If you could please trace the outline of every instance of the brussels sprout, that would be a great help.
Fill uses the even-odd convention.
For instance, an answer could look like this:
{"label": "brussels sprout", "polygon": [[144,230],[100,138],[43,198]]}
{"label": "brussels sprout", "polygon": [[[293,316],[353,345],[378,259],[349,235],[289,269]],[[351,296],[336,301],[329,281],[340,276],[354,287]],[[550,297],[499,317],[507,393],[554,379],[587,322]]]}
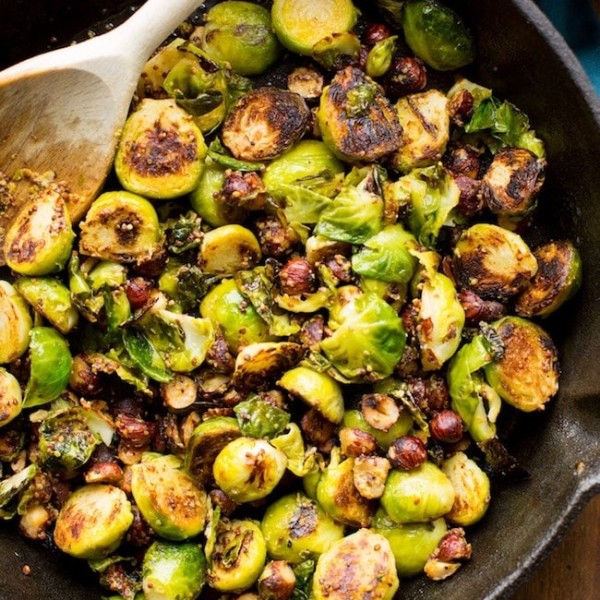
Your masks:
{"label": "brussels sprout", "polygon": [[286,427],[290,419],[290,415],[286,411],[271,404],[257,395],[253,395],[233,407],[243,436],[258,438],[273,438],[283,431]]}
{"label": "brussels sprout", "polygon": [[341,32],[328,35],[318,41],[313,47],[311,53],[312,59],[326,69],[331,71],[335,71],[346,66],[349,63],[353,63],[357,61],[360,54],[361,46],[359,37],[353,32]]}
{"label": "brussels sprout", "polygon": [[106,484],[86,484],[71,494],[63,505],[57,517],[54,532],[54,541],[60,550],[74,557],[90,560],[103,558],[117,549],[133,521],[133,513],[125,492],[115,486]]}
{"label": "brussels sprout", "polygon": [[242,435],[237,420],[232,417],[221,416],[208,419],[199,424],[194,430],[187,444],[184,468],[192,477],[203,485],[208,485],[214,482],[212,473],[214,460],[220,451],[231,441]]}
{"label": "brussels sprout", "polygon": [[344,413],[344,400],[341,387],[334,379],[325,373],[321,373],[304,366],[299,366],[284,373],[277,383],[295,397],[299,398],[310,406],[314,408],[332,423],[340,423]]}
{"label": "brussels sprout", "polygon": [[71,299],[70,290],[58,279],[47,277],[21,277],[14,282],[14,286],[20,295],[24,297],[31,306],[63,334],[67,334],[78,324],[79,314]]}
{"label": "brussels sprout", "polygon": [[75,236],[65,201],[60,191],[45,188],[37,196],[26,201],[5,232],[3,251],[7,266],[19,274],[34,276],[41,276],[57,272],[65,266],[69,258]]}
{"label": "brussels sprout", "polygon": [[344,536],[344,526],[331,518],[318,504],[301,493],[286,495],[272,503],[266,509],[261,524],[261,528],[265,538],[269,556],[287,561],[291,563],[299,563],[308,558],[316,558]]}
{"label": "brussels sprout", "polygon": [[461,336],[465,320],[465,312],[458,298],[456,290],[451,279],[441,273],[437,272],[431,277],[426,279],[422,286],[419,307],[419,322],[423,325],[417,329],[421,353],[421,359],[424,370],[429,371],[438,369],[455,354],[461,342]]}
{"label": "brussels sprout", "polygon": [[9,363],[23,355],[28,348],[30,332],[33,322],[27,304],[17,292],[12,284],[0,279],[0,364]]}
{"label": "brussels sprout", "polygon": [[346,410],[342,422],[343,427],[360,430],[373,436],[377,442],[380,449],[387,452],[388,448],[394,440],[407,434],[413,426],[413,418],[407,410],[401,410],[397,421],[386,431],[371,426],[365,419],[361,411],[357,409]]}
{"label": "brussels sprout", "polygon": [[278,484],[286,470],[287,460],[285,454],[270,444],[267,440],[248,437],[239,437],[228,443],[219,453],[216,457],[213,464],[213,474],[216,484],[231,498],[238,503],[251,502],[268,496]]}
{"label": "brussels sprout", "polygon": [[459,16],[451,9],[437,0],[408,0],[403,7],[402,18],[402,24],[406,42],[416,55],[431,67],[441,71],[453,70],[465,66],[474,60],[475,48],[472,34]]}
{"label": "brussels sprout", "polygon": [[323,0],[317,4],[310,0],[274,0],[272,10],[272,22],[274,31],[281,42],[287,49],[302,55],[310,55],[315,44],[328,35],[347,32],[353,28],[357,20],[358,12],[350,0]]}
{"label": "brussels sprout", "polygon": [[199,597],[206,580],[206,560],[200,545],[193,543],[176,543],[157,540],[152,543],[145,553],[142,565],[142,584],[145,600],[194,600]]}
{"label": "brussels sprout", "polygon": [[178,541],[193,537],[203,531],[206,521],[208,506],[207,495],[187,474],[175,467],[172,456],[166,455],[155,458],[150,458],[132,466],[131,473],[131,489],[134,500],[144,518],[158,535],[169,540]]}
{"label": "brussels sprout", "polygon": [[[522,290],[536,273],[538,266],[535,257],[523,239],[517,234],[492,224],[478,223],[463,231],[454,249],[454,272],[459,285],[470,289],[483,298],[505,300]],[[485,248],[485,252],[480,251]]]}
{"label": "brussels sprout", "polygon": [[537,196],[544,182],[546,161],[525,148],[508,147],[498,151],[484,175],[482,182],[481,195],[486,205],[493,214],[511,217],[522,217],[528,213],[535,207]]}
{"label": "brussels sprout", "polygon": [[392,470],[389,474],[381,500],[381,504],[389,517],[396,523],[416,523],[434,520],[448,513],[452,508],[455,498],[455,492],[450,479],[435,465],[428,461],[418,467],[409,471]]}
{"label": "brussels sprout", "polygon": [[559,370],[557,349],[549,335],[535,323],[519,317],[505,317],[491,324],[500,338],[504,348],[502,356],[484,366],[486,380],[506,402],[525,412],[544,409],[545,404],[558,392]]}
{"label": "brussels sprout", "polygon": [[404,229],[400,224],[386,225],[381,231],[365,241],[363,246],[352,257],[352,268],[355,272],[364,277],[369,277],[388,282],[404,283],[409,281],[413,276],[417,263],[416,259],[410,254],[409,249],[417,244],[415,237]]}
{"label": "brussels sprout", "polygon": [[201,303],[200,310],[202,316],[211,320],[216,327],[220,328],[231,351],[236,354],[245,346],[253,343],[270,341],[271,337],[268,324],[261,317],[255,309],[241,293],[233,279],[226,279],[210,290]]}
{"label": "brussels sprout", "polygon": [[320,345],[321,349],[332,364],[344,377],[354,381],[375,381],[390,376],[404,351],[406,334],[401,320],[392,307],[373,292],[367,292],[352,299],[344,309],[344,318],[331,335],[323,340]]}
{"label": "brussels sprout", "polygon": [[266,542],[259,526],[256,522],[249,520],[227,520],[221,519],[216,527],[214,545],[211,552],[206,554],[209,562],[208,574],[208,581],[211,587],[222,592],[237,592],[247,589],[255,583],[262,571],[267,557]]}
{"label": "brussels sprout", "polygon": [[365,70],[368,76],[374,78],[383,76],[389,69],[391,65],[396,45],[397,36],[390,36],[377,42],[368,52],[365,66]]}
{"label": "brussels sprout", "polygon": [[8,424],[20,414],[22,409],[22,394],[19,382],[14,376],[5,369],[0,367],[0,428]]}
{"label": "brussels sprout", "polygon": [[522,317],[547,316],[556,310],[576,293],[581,286],[582,278],[582,262],[578,251],[570,241],[562,240],[545,244],[536,249],[534,253],[539,269],[515,300],[515,312]]}
{"label": "brussels sprout", "polygon": [[442,463],[442,470],[450,480],[455,491],[455,499],[452,508],[445,517],[450,523],[460,526],[466,526],[474,524],[482,518],[486,512],[490,501],[490,481],[485,472],[470,458],[463,452],[457,452]]}
{"label": "brussels sprout", "polygon": [[102,193],[92,204],[84,220],[80,226],[81,230],[79,248],[82,254],[121,263],[126,262],[142,262],[148,259],[159,249],[160,229],[157,213],[149,201],[142,197],[126,191],[115,191]]}
{"label": "brussels sprout", "polygon": [[361,529],[337,542],[326,552],[319,557],[314,575],[312,592],[315,600],[346,600],[350,598],[369,598],[373,600],[392,600],[399,587],[399,582],[393,553],[388,541],[384,536],[366,529]]}
{"label": "brussels sprout", "polygon": [[382,535],[389,541],[395,560],[397,572],[400,577],[412,577],[422,572],[429,557],[434,551],[447,530],[447,526],[443,517],[433,521],[422,523],[409,523],[399,524],[392,521],[380,508],[376,513],[372,526],[373,531]]}
{"label": "brussels sprout", "polygon": [[100,440],[92,431],[89,426],[87,416],[81,408],[75,407],[50,412],[39,425],[39,436],[38,447],[40,455],[40,460],[44,467],[53,471],[61,471],[70,474],[88,462]]}
{"label": "brussels sprout", "polygon": [[257,75],[264,72],[278,59],[280,52],[279,42],[272,30],[270,13],[266,8],[250,2],[231,0],[214,5],[208,12],[201,41],[201,47],[210,57],[219,62],[227,62],[234,71],[242,75]]}
{"label": "brussels sprout", "polygon": [[12,511],[7,514],[6,507],[26,489],[39,471],[39,466],[33,462],[21,470],[11,475],[0,481],[0,515],[3,519],[7,517],[11,518],[14,514]]}
{"label": "brussels sprout", "polygon": [[166,383],[172,380],[173,376],[172,372],[168,368],[165,359],[158,351],[145,333],[135,328],[128,328],[123,331],[122,337],[123,345],[131,362],[147,376],[152,379],[162,383]]}
{"label": "brussels sprout", "polygon": [[270,440],[271,444],[278,449],[283,452],[287,459],[287,469],[292,473],[298,477],[304,477],[312,472],[318,472],[318,462],[319,456],[315,453],[313,448],[306,449],[300,427],[295,422],[290,422],[282,432],[274,437]]}
{"label": "brussels sprout", "polygon": [[192,191],[200,178],[207,149],[201,132],[187,112],[181,108],[171,99],[153,99],[145,98],[125,122],[115,158],[115,172],[121,184],[127,191],[147,197],[158,199],[167,199],[181,196]]}
{"label": "brussels sprout", "polygon": [[384,94],[382,88],[358,68],[350,66],[338,72],[329,85],[323,90],[317,114],[317,120],[323,140],[334,154],[343,160],[354,162],[373,162],[397,150],[400,145],[402,132],[396,112]]}
{"label": "brussels sprout", "polygon": [[148,97],[155,98],[160,97],[165,94],[163,86],[165,78],[172,69],[185,55],[184,49],[187,41],[180,37],[175,37],[172,41],[158,48],[157,50],[145,64],[140,75],[136,92],[137,97],[141,99]]}
{"label": "brussels sprout", "polygon": [[424,167],[429,166],[440,160],[446,148],[449,139],[450,117],[447,97],[441,92],[435,89],[431,89],[426,91],[405,96],[399,99],[395,106],[402,133],[399,149],[392,157],[392,163],[395,169],[405,173],[416,167]]}
{"label": "brussels sprout", "polygon": [[44,327],[35,327],[31,329],[29,350],[30,362],[30,376],[26,387],[23,407],[29,408],[44,404],[58,398],[68,385],[72,364],[72,358],[67,341],[54,328]]}
{"label": "brussels sprout", "polygon": [[344,165],[336,158],[322,141],[316,140],[301,140],[279,157],[269,163],[264,172],[262,178],[268,193],[276,197],[286,197],[286,189],[281,189],[281,184],[296,185],[318,193],[329,198],[335,196],[340,190],[344,177]]}
{"label": "brussels sprout", "polygon": [[227,224],[205,233],[201,246],[199,260],[202,270],[206,273],[222,275],[231,275],[241,269],[249,269],[255,266],[261,258],[260,245],[252,232],[243,226],[235,224]]}
{"label": "brussels sprout", "polygon": [[223,144],[229,149],[235,158],[248,161],[258,161],[276,158],[296,143],[308,127],[310,112],[303,98],[297,94],[272,87],[263,87],[246,93],[236,103],[229,113],[222,127],[221,134]]}
{"label": "brussels sprout", "polygon": [[368,527],[375,511],[375,505],[373,501],[362,496],[355,487],[353,474],[354,458],[350,457],[340,460],[336,453],[332,453],[330,463],[321,474],[316,489],[316,500],[329,516],[338,522],[354,527]]}

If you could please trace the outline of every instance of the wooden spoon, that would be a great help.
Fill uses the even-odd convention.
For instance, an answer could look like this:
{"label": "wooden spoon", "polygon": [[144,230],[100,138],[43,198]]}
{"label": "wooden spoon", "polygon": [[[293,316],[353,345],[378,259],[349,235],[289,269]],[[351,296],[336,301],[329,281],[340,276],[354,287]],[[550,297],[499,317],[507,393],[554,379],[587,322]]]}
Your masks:
{"label": "wooden spoon", "polygon": [[[34,57],[0,72],[0,171],[10,178],[18,169],[27,168],[37,173],[54,172],[58,181],[65,181],[74,197],[68,201],[69,212],[74,222],[82,217],[102,186],[111,167],[121,128],[125,120],[143,65],[154,51],[204,0],[147,0],[144,5],[122,25],[104,34],[81,43]],[[3,197],[0,187],[0,264],[4,264],[2,245],[6,228],[27,197],[26,191],[18,187],[13,198]]]}

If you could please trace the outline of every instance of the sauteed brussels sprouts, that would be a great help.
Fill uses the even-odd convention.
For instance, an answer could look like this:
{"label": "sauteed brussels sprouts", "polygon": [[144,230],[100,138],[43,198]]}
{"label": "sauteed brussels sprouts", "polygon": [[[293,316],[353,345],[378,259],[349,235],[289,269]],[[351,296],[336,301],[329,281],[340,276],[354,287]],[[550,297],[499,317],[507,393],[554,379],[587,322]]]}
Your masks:
{"label": "sauteed brussels sprouts", "polygon": [[5,234],[7,266],[0,282],[0,516],[17,520],[23,534],[88,562],[111,597],[128,600],[222,598],[386,600],[402,593],[402,579],[421,575],[436,580],[447,578],[471,557],[470,527],[485,517],[497,481],[524,469],[510,453],[510,425],[524,412],[542,411],[559,391],[559,354],[546,328],[547,316],[561,310],[582,284],[582,263],[574,242],[543,232],[544,180],[552,162],[523,111],[457,71],[474,60],[476,50],[466,21],[439,0],[378,1],[370,7],[343,0],[224,1],[210,3],[160,47],[144,68],[118,148],[112,176],[81,222],[70,222],[67,183],[54,181],[52,174],[6,173],[6,181],[31,185],[31,200]]}

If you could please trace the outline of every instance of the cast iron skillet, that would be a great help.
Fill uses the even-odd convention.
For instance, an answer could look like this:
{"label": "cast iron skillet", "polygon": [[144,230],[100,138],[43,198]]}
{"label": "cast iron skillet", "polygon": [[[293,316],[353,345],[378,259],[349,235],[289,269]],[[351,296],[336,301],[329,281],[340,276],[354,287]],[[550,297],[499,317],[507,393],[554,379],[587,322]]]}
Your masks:
{"label": "cast iron skillet", "polygon": [[[596,368],[600,345],[600,255],[600,103],[579,64],[558,33],[530,0],[503,0],[500,11],[498,0],[457,0],[452,3],[474,26],[480,55],[472,77],[523,108],[548,146],[549,168],[542,202],[544,217],[552,236],[573,238],[582,253],[585,269],[584,286],[576,299],[545,323],[558,344],[562,360],[562,381],[559,395],[543,415],[526,416],[508,438],[509,448],[531,475],[525,480],[495,486],[492,504],[486,518],[469,533],[474,549],[473,559],[443,584],[429,582],[422,578],[401,583],[402,599],[452,600],[508,598],[556,543],[589,498],[600,490],[600,369]],[[24,540],[8,525],[0,525],[0,600],[98,600],[101,592],[85,565]],[[10,32],[27,29],[31,43],[3,54],[7,63],[51,47],[50,36],[57,35],[59,43],[126,8],[128,2],[111,1],[82,3],[53,2],[54,15],[62,9],[62,20],[54,20],[48,29],[33,8],[46,6],[47,2],[15,1],[10,9],[0,8],[0,28]],[[23,565],[31,566],[29,577],[22,573]],[[19,6],[25,12],[10,13]],[[1,40],[9,39],[0,31]]]}

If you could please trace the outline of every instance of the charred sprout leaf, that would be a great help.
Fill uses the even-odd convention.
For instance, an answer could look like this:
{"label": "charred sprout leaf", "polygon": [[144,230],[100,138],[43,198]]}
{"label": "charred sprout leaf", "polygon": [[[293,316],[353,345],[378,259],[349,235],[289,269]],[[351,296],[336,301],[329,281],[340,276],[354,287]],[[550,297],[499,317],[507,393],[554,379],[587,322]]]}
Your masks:
{"label": "charred sprout leaf", "polygon": [[167,229],[167,248],[173,255],[179,255],[195,249],[199,247],[202,239],[201,230],[201,220],[198,215],[190,211],[178,217]]}
{"label": "charred sprout leaf", "polygon": [[159,382],[167,382],[171,380],[173,376],[172,372],[168,368],[164,359],[152,344],[147,335],[141,330],[133,328],[128,328],[123,331],[123,343],[128,355],[135,365],[146,375],[152,379]]}
{"label": "charred sprout leaf", "polygon": [[194,600],[199,597],[205,583],[207,566],[204,554],[199,544],[190,542],[177,543],[158,540],[153,542],[145,552],[142,567],[142,575],[143,589],[147,598],[157,597],[166,600]]}
{"label": "charred sprout leaf", "polygon": [[293,570],[296,578],[296,584],[293,592],[291,596],[291,600],[309,600],[310,596],[314,571],[316,565],[314,560],[310,559],[302,562],[294,566]]}
{"label": "charred sprout leaf", "polygon": [[464,66],[472,62],[475,56],[475,46],[471,32],[460,17],[450,8],[437,0],[408,0],[403,7],[402,16],[402,24],[405,38],[407,43],[414,53],[430,66],[441,71],[453,70]]}
{"label": "charred sprout leaf", "polygon": [[35,463],[31,463],[20,471],[0,481],[0,509],[5,509],[9,503],[25,490],[25,489],[39,471],[39,467]]}
{"label": "charred sprout leaf", "polygon": [[318,472],[318,457],[313,449],[306,450],[301,430],[296,423],[290,421],[282,433],[271,439],[272,445],[283,452],[287,458],[287,469],[292,473],[298,477],[304,477],[310,473]]}
{"label": "charred sprout leaf", "polygon": [[265,167],[264,163],[252,159],[246,160],[241,160],[232,156],[228,149],[224,146],[219,138],[215,138],[210,144],[208,148],[208,156],[218,165],[222,167],[232,169],[237,171],[246,172],[257,171]]}
{"label": "charred sprout leaf", "polygon": [[358,59],[360,52],[360,40],[356,34],[352,32],[337,32],[326,36],[319,40],[313,47],[311,53],[311,57],[319,64],[326,69],[332,71],[342,68],[349,62],[354,62]]}
{"label": "charred sprout leaf", "polygon": [[30,377],[26,387],[23,407],[29,408],[48,403],[60,396],[67,386],[71,372],[72,358],[68,343],[64,337],[55,330],[49,327],[33,327],[30,336],[29,353],[31,366],[30,371]]}
{"label": "charred sprout leaf", "polygon": [[261,528],[265,538],[269,555],[276,559],[285,560],[293,564],[302,565],[306,559],[315,559],[330,548],[335,542],[344,536],[344,527],[332,519],[317,502],[299,492],[286,495],[276,500],[267,507],[261,523]]}
{"label": "charred sprout leaf", "polygon": [[30,337],[30,332],[33,324],[27,303],[19,294],[13,285],[7,281],[0,280],[0,364],[8,363],[22,356],[28,348]]}
{"label": "charred sprout leaf", "polygon": [[219,281],[220,277],[204,274],[198,266],[180,262],[176,259],[169,259],[158,280],[158,288],[167,295],[172,302],[175,310],[184,313],[194,312],[198,307],[202,298],[211,286]]}
{"label": "charred sprout leaf", "polygon": [[287,412],[277,407],[270,404],[257,395],[251,395],[250,397],[236,405],[234,409],[240,428],[242,435],[258,438],[273,438],[283,431],[289,422],[291,416]]}
{"label": "charred sprout leaf", "polygon": [[274,302],[272,295],[274,285],[272,277],[269,276],[269,271],[267,267],[259,266],[251,270],[238,270],[234,275],[235,282],[241,293],[249,299],[259,316],[265,321],[270,324],[274,321],[273,311]]}

